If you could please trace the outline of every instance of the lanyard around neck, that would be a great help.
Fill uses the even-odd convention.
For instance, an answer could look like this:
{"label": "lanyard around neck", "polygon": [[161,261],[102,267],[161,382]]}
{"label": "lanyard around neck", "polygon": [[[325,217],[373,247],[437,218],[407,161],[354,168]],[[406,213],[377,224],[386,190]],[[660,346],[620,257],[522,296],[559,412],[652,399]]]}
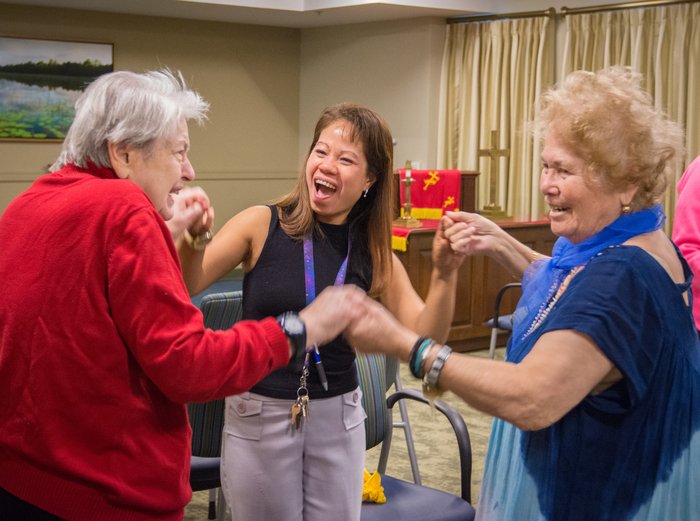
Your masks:
{"label": "lanyard around neck", "polygon": [[[309,235],[303,239],[304,256],[305,286],[306,304],[308,305],[316,298],[315,283],[315,274],[313,250],[313,241]],[[338,286],[343,284],[345,280],[347,272],[347,268],[351,247],[351,241],[348,236],[348,241],[347,254],[340,267],[333,285]]]}

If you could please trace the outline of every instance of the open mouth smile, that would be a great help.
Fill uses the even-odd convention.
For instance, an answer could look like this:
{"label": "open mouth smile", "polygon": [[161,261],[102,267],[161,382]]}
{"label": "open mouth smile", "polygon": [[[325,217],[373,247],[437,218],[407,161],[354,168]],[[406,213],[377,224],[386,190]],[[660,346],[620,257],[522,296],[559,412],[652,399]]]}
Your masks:
{"label": "open mouth smile", "polygon": [[330,196],[338,190],[337,185],[327,180],[318,178],[314,180],[314,186],[317,194],[320,195]]}

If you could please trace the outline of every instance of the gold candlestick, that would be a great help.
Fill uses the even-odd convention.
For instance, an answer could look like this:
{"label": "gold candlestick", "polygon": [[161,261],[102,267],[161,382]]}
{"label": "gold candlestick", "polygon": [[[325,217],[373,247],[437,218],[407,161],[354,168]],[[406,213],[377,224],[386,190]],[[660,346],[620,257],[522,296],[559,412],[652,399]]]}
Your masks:
{"label": "gold candlestick", "polygon": [[405,201],[402,207],[403,213],[400,217],[394,220],[393,224],[396,226],[408,228],[417,228],[421,226],[420,220],[416,219],[411,216],[411,211],[412,207],[411,203],[410,188],[414,180],[411,175],[411,162],[407,160],[405,168],[405,175],[404,179],[399,181],[404,184],[405,196]]}

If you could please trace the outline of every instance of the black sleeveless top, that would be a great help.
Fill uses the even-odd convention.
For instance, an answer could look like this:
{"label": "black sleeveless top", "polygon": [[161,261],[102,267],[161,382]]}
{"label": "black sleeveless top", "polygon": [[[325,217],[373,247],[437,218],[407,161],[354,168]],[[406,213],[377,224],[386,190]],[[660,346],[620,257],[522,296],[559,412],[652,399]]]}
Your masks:
{"label": "black sleeveless top", "polygon": [[[305,296],[303,242],[289,237],[280,227],[276,206],[271,206],[271,219],[267,238],[255,267],[245,275],[243,282],[243,319],[259,320],[268,316],[276,316],[286,311],[299,311],[306,306]],[[321,358],[327,375],[328,392],[321,385],[312,359],[307,385],[311,399],[336,396],[354,390],[358,385],[353,352],[342,335],[320,348]],[[349,226],[319,223],[323,236],[316,231],[313,236],[315,285],[317,295],[325,288],[333,285],[342,262],[347,254]],[[250,390],[256,393],[274,398],[295,399],[301,373],[293,371],[289,366],[275,371]],[[366,241],[353,235],[352,245],[345,283],[354,284],[366,291],[370,288],[372,277],[371,261],[366,246]]]}

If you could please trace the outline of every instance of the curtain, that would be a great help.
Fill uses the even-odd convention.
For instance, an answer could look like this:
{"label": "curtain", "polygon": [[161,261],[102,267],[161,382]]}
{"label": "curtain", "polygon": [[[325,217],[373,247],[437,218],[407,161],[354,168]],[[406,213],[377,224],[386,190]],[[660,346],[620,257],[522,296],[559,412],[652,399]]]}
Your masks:
{"label": "curtain", "polygon": [[[443,57],[437,163],[440,168],[480,171],[477,204],[478,209],[496,204],[515,220],[536,220],[544,214],[544,202],[539,190],[540,157],[533,138],[525,127],[533,119],[536,99],[553,84],[555,55],[553,23],[547,16],[522,19],[448,25]],[[498,165],[488,157],[479,156],[479,150],[493,148],[507,151],[508,155],[497,157]],[[494,130],[498,131],[498,141],[492,144],[491,137]],[[492,182],[498,188],[492,198]]]}
{"label": "curtain", "polygon": [[686,128],[686,156],[678,160],[663,201],[668,218],[665,230],[670,233],[676,200],[676,185],[684,168],[695,157],[700,154],[700,75],[700,2],[691,3],[652,8],[632,9],[566,16],[566,38],[562,75],[581,69],[593,71],[612,65],[625,65],[643,74],[645,87],[653,98],[655,105],[665,111],[670,118]]}

